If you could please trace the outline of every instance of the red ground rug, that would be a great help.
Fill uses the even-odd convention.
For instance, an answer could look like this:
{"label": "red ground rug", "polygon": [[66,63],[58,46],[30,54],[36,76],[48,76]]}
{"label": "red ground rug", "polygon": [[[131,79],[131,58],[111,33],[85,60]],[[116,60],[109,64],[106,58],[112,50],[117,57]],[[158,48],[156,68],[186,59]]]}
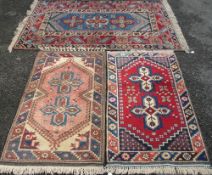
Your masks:
{"label": "red ground rug", "polygon": [[[11,172],[21,174],[27,173],[31,174],[44,172],[49,173],[53,172],[68,173],[87,171],[87,173],[101,173],[103,169],[93,165],[103,165],[105,148],[104,128],[105,124],[105,85],[103,80],[105,79],[105,54],[98,52],[71,52],[67,53],[49,52],[40,52],[37,57],[27,85],[25,90],[12,126],[9,133],[0,162],[6,162],[11,163],[4,166],[0,166],[0,172]],[[67,167],[61,165],[57,167],[58,164],[67,164]],[[90,168],[85,165],[92,165]],[[71,168],[69,166],[77,166]]]}
{"label": "red ground rug", "polygon": [[[184,82],[176,57],[172,51],[151,52],[133,51],[129,52],[108,52],[107,64],[108,68],[107,75],[108,79],[107,106],[107,160],[109,164],[116,164],[114,171],[121,167],[125,170],[135,173],[141,173],[154,171],[154,165],[158,165],[158,170],[162,173],[166,168],[162,169],[164,164],[180,165],[189,165],[193,167],[184,167],[185,172],[190,168],[194,170],[199,167],[207,165],[209,161],[195,114],[186,88]],[[134,168],[130,169],[129,165],[140,166],[138,169]],[[129,169],[124,169],[125,165]],[[144,168],[142,169],[142,163]]]}
{"label": "red ground rug", "polygon": [[64,51],[64,49],[69,51],[75,49],[106,49],[120,50],[139,49],[163,49],[188,50],[188,47],[179,27],[172,11],[166,0],[148,0],[142,1],[138,0],[134,1],[129,0],[123,1],[116,0],[114,1],[79,1],[69,0],[51,1],[35,0],[31,12],[28,12],[28,16],[19,26],[15,37],[9,48],[10,52],[14,46],[15,49],[41,49],[58,51],[59,50]]}

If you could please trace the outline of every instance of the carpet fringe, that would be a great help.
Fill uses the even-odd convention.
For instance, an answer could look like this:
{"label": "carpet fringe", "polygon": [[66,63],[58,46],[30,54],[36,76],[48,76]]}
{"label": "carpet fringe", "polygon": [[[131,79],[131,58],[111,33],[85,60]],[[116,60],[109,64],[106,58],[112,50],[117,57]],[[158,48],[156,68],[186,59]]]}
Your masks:
{"label": "carpet fringe", "polygon": [[8,48],[8,51],[11,53],[15,44],[16,43],[18,38],[27,22],[29,17],[33,12],[38,3],[39,0],[34,0],[32,4],[30,6],[30,10],[27,10],[26,15],[26,17],[22,20],[23,21],[19,23],[17,28],[16,29],[14,33],[14,37],[12,39],[11,43]]}
{"label": "carpet fringe", "polygon": [[37,47],[40,49],[38,50],[47,51],[59,51],[63,52],[64,50],[64,52],[75,51],[106,51],[106,47],[87,47],[89,48],[85,47],[54,47],[42,45],[41,45]]}
{"label": "carpet fringe", "polygon": [[212,174],[212,170],[210,166],[198,166],[194,165],[188,166],[181,166],[165,165],[161,165],[153,166],[155,165],[139,166],[127,166],[113,165],[109,166],[109,164],[106,168],[106,172],[108,173],[117,174],[146,174],[144,175],[151,174],[156,174],[165,175],[169,174],[178,175],[185,175],[189,174],[196,175],[210,175]]}
{"label": "carpet fringe", "polygon": [[107,173],[118,174],[150,174],[154,173],[162,175],[170,174],[177,175],[185,175],[189,174],[196,175],[210,175],[212,174],[212,170],[210,166],[208,165],[154,165],[133,166],[121,165],[107,165],[106,167],[100,166],[67,166],[53,166],[55,165],[49,166],[50,165],[44,166],[30,166],[26,165],[22,166],[8,165],[0,165],[0,173],[13,173],[18,175],[37,174],[41,173],[56,174],[54,173],[61,174],[86,175],[94,175]]}
{"label": "carpet fringe", "polygon": [[64,174],[83,175],[94,175],[101,174],[104,172],[106,172],[104,167],[102,166],[77,166],[73,167],[67,166],[53,166],[55,165],[49,166],[29,166],[25,165],[21,166],[9,165],[0,165],[0,173],[12,173],[16,175],[20,175],[37,174],[43,173],[48,174],[55,174],[55,173],[60,174]]}
{"label": "carpet fringe", "polygon": [[186,40],[181,29],[177,20],[176,16],[175,16],[173,11],[167,0],[162,0],[163,4],[164,8],[165,6],[166,12],[167,12],[169,17],[171,21],[173,26],[176,33],[177,38],[180,43],[183,50],[185,50],[186,53],[190,53],[190,50]]}

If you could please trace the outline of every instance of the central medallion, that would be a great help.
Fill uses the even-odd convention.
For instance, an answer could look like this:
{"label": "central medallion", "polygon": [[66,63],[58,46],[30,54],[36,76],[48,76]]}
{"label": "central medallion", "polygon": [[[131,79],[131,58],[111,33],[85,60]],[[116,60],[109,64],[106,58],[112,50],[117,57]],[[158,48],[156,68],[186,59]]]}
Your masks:
{"label": "central medallion", "polygon": [[47,26],[45,30],[48,32],[49,31],[63,32],[64,31],[84,31],[88,30],[95,31],[132,31],[130,30],[137,31],[145,31],[143,32],[151,31],[151,26],[149,17],[148,13],[127,13],[124,12],[120,13],[52,13],[47,21]]}
{"label": "central medallion", "polygon": [[137,106],[132,109],[131,112],[136,115],[136,116],[140,118],[140,117],[144,117],[145,118],[144,121],[145,121],[144,124],[145,125],[144,128],[147,128],[154,131],[155,130],[160,129],[161,125],[162,125],[161,121],[161,117],[166,117],[170,114],[171,110],[169,108],[165,107],[160,107],[158,106],[158,102],[156,98],[149,96],[147,96],[143,98],[143,106]]}
{"label": "central medallion", "polygon": [[34,102],[34,106],[30,119],[30,124],[33,128],[37,128],[39,125],[39,129],[43,135],[43,136],[48,138],[52,143],[56,142],[65,136],[70,136],[80,131],[84,127],[89,124],[90,118],[89,112],[91,107],[91,102],[89,98],[85,97],[85,94],[91,93],[92,87],[92,75],[89,71],[78,64],[74,62],[68,62],[68,63],[57,66],[42,74],[40,86],[38,88],[44,95],[40,97]]}

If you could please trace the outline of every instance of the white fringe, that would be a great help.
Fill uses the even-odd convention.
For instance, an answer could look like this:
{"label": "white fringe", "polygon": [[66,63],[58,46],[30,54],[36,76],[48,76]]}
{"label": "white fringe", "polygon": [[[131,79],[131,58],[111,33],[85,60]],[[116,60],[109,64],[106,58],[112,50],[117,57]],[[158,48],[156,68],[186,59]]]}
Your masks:
{"label": "white fringe", "polygon": [[47,51],[57,51],[55,52],[59,51],[63,52],[64,50],[64,52],[75,51],[106,51],[106,47],[87,47],[89,48],[83,47],[70,47],[72,46],[68,47],[54,47],[42,45],[41,45],[37,47],[40,49],[38,50]]}
{"label": "white fringe", "polygon": [[74,166],[76,167],[68,166],[57,166],[59,165],[53,166],[55,165],[49,166],[50,165],[44,166],[30,166],[26,165],[22,166],[8,165],[0,165],[0,173],[13,173],[16,175],[24,175],[35,174],[44,173],[55,174],[55,173],[60,174],[64,174],[83,175],[91,175],[102,174],[105,172],[105,168],[102,166],[86,166],[86,165],[82,167],[83,166]]}
{"label": "white fringe", "polygon": [[196,175],[212,175],[212,168],[211,170],[210,166],[200,166],[192,165],[188,166],[172,165],[156,165],[158,166],[150,165],[137,166],[113,165],[108,165],[106,168],[106,172],[109,174],[146,174],[144,175],[151,174],[156,174],[165,175],[169,174],[178,175],[185,175],[189,174]]}
{"label": "white fringe", "polygon": [[33,12],[35,8],[38,3],[39,0],[34,0],[30,7],[30,11],[29,9],[26,13],[27,16],[23,19],[23,21],[19,23],[17,28],[16,29],[14,33],[14,36],[12,40],[10,46],[9,44],[8,51],[11,53],[13,49],[13,48],[19,37],[19,36],[21,33],[23,29],[26,24],[29,17]]}
{"label": "white fringe", "polygon": [[164,8],[165,6],[166,12],[167,12],[169,17],[171,21],[177,36],[178,40],[180,43],[183,50],[185,50],[186,53],[190,53],[190,50],[186,40],[185,39],[185,38],[180,27],[178,22],[172,10],[172,9],[169,4],[167,0],[162,0],[163,4]]}
{"label": "white fringe", "polygon": [[107,165],[106,167],[100,166],[94,166],[90,165],[90,166],[86,165],[82,167],[83,166],[57,166],[59,165],[52,166],[48,165],[44,166],[34,166],[26,165],[22,166],[8,165],[0,165],[0,173],[13,173],[16,175],[38,174],[41,173],[56,174],[54,173],[61,174],[86,175],[94,175],[107,173],[110,174],[150,174],[154,173],[162,175],[162,174],[167,175],[167,174],[180,175],[185,175],[189,174],[196,175],[210,175],[212,174],[212,170],[210,166],[208,165],[144,165],[139,166],[111,165]]}

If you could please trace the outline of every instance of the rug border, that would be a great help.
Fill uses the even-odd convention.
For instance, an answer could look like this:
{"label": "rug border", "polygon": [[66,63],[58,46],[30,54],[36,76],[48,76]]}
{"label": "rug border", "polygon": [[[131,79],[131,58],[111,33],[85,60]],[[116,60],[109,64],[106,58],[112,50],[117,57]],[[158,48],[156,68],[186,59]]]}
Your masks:
{"label": "rug border", "polygon": [[[57,162],[49,160],[44,161],[42,160],[40,161],[38,160],[34,162],[32,161],[27,161],[23,160],[20,162],[16,160],[4,160],[3,157],[4,154],[7,149],[8,144],[10,136],[11,136],[12,129],[18,116],[16,115],[19,113],[20,107],[24,99],[24,95],[28,86],[31,81],[31,78],[34,72],[36,63],[37,63],[37,58],[50,52],[43,51],[39,51],[36,56],[29,76],[23,92],[15,115],[5,141],[4,146],[0,155],[0,174],[1,172],[1,166],[8,165],[19,166],[23,165],[26,166],[34,166],[32,165],[39,166],[41,165],[46,166],[50,166],[55,167],[55,165],[59,164],[62,166],[76,167],[85,166],[100,166],[104,165],[106,152],[105,153],[106,143],[106,137],[105,132],[106,128],[105,123],[106,117],[105,113],[106,107],[105,109],[106,100],[105,96],[106,90],[106,84],[104,81],[102,85],[104,89],[102,95],[104,95],[104,98],[102,98],[103,102],[102,103],[103,107],[102,114],[102,123],[101,130],[103,134],[102,137],[101,156],[100,160],[95,162],[87,162],[89,161],[78,162],[62,160],[61,162]],[[106,77],[106,73],[105,75],[106,69],[106,53],[102,52],[96,52],[98,53],[102,53],[103,55],[103,59],[102,66],[104,70],[105,68],[105,72],[103,71],[102,75],[105,79]],[[92,53],[92,51],[88,51],[84,53]],[[68,53],[64,51],[65,52],[57,52],[60,53]],[[24,165],[27,163],[29,165]]]}
{"label": "rug border", "polygon": [[19,23],[14,33],[14,35],[9,46],[8,45],[8,49],[9,53],[11,53],[13,49],[14,46],[19,38],[19,37],[21,34],[28,21],[30,14],[31,16],[33,12],[37,5],[38,5],[39,1],[40,0],[34,0],[31,4],[29,10],[27,10],[26,15],[23,20]]}
{"label": "rug border", "polygon": [[186,40],[183,33],[178,21],[168,1],[169,0],[162,0],[163,5],[169,17],[169,18],[172,23],[174,30],[176,33],[177,38],[182,48],[182,51],[183,49],[186,53],[190,53],[190,49]]}

